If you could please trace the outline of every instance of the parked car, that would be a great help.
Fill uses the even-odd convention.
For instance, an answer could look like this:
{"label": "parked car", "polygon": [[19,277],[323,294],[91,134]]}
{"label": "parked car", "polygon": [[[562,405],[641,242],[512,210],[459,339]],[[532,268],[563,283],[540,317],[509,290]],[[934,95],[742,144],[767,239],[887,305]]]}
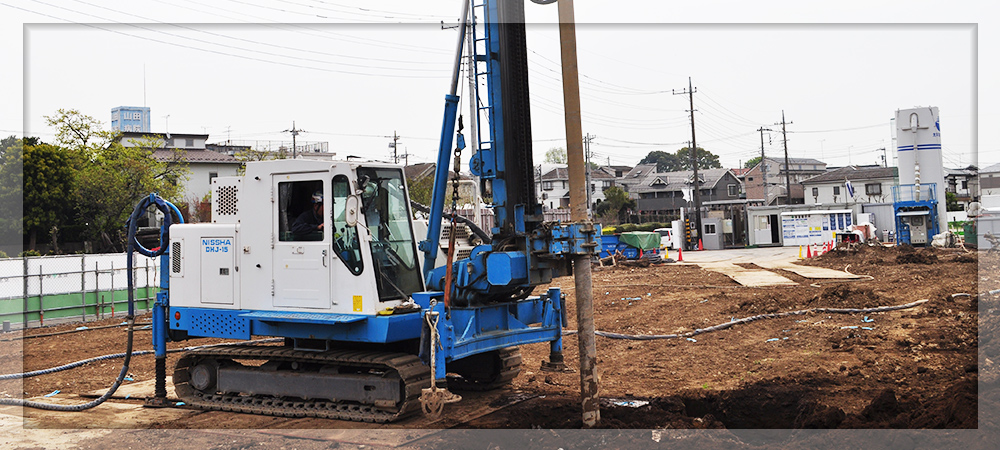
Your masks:
{"label": "parked car", "polygon": [[653,231],[659,233],[661,237],[660,239],[661,247],[674,248],[673,233],[673,229],[669,227],[665,228],[658,228]]}

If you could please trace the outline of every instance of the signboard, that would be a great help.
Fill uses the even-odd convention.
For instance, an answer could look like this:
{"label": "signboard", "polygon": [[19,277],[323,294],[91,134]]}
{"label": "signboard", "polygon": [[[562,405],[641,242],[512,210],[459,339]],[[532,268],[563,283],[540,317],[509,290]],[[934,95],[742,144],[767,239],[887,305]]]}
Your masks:
{"label": "signboard", "polygon": [[111,126],[113,130],[125,132],[150,132],[150,108],[146,107],[132,107],[120,106],[112,109],[112,119]]}

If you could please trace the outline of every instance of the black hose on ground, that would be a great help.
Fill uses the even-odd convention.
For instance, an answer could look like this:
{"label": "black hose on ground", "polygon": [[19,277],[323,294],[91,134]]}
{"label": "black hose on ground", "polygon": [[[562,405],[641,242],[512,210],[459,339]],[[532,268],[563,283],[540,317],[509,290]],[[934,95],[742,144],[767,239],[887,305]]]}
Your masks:
{"label": "black hose on ground", "polygon": [[[596,331],[596,335],[612,339],[637,340],[650,340],[688,338],[701,334],[722,330],[738,324],[748,323],[752,321],[813,313],[824,313],[843,314],[866,313],[882,312],[912,308],[920,305],[930,300],[924,299],[900,305],[876,307],[872,308],[828,308],[824,307],[778,313],[761,314],[740,319],[736,319],[710,327],[697,329],[693,331],[685,333],[661,335],[632,335],[619,333]],[[577,334],[578,330],[563,330],[563,335],[570,335]]]}
{"label": "black hose on ground", "polygon": [[[127,223],[127,243],[126,254],[128,279],[128,313],[125,319],[128,325],[126,350],[121,371],[108,391],[93,401],[76,405],[60,405],[20,399],[10,399],[0,398],[0,405],[20,406],[46,410],[72,412],[87,410],[103,403],[112,396],[127,376],[132,355],[134,331],[134,285],[132,265],[133,252],[137,250],[144,255],[152,257],[161,255],[166,251],[167,243],[167,231],[171,222],[171,217],[176,208],[171,205],[155,194],[151,194],[136,205]],[[138,220],[148,207],[155,205],[164,215],[164,224],[161,228],[160,241],[160,247],[155,251],[148,250],[136,241],[137,225]]]}
{"label": "black hose on ground", "polygon": [[[75,368],[91,363],[106,360],[126,357],[126,353],[118,353],[95,357],[51,368],[21,373],[0,375],[0,381],[7,380],[28,378],[55,373]],[[187,347],[176,349],[169,349],[165,351],[168,353],[173,353],[211,347],[218,347],[249,344],[261,344],[268,343],[283,342],[284,338],[272,338],[253,341],[215,344]],[[140,356],[154,353],[154,350],[132,351],[131,356]]]}

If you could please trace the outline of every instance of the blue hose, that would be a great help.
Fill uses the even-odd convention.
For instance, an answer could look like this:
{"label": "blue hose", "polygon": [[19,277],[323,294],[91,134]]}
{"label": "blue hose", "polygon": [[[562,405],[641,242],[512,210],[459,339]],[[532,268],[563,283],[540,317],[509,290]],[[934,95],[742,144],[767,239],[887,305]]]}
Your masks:
{"label": "blue hose", "polygon": [[[122,383],[127,375],[132,354],[134,327],[134,305],[133,252],[137,250],[140,254],[150,257],[159,256],[167,250],[168,234],[172,214],[177,213],[179,219],[183,220],[177,208],[154,193],[152,193],[137,204],[128,220],[128,229],[126,255],[128,279],[128,312],[126,319],[128,327],[126,351],[121,371],[108,391],[97,399],[86,403],[75,405],[60,405],[17,399],[0,399],[0,405],[9,405],[56,411],[76,412],[92,408],[101,404],[111,397]],[[155,205],[164,215],[164,221],[160,233],[160,246],[154,251],[148,250],[136,240],[137,222],[141,215],[148,207]]]}

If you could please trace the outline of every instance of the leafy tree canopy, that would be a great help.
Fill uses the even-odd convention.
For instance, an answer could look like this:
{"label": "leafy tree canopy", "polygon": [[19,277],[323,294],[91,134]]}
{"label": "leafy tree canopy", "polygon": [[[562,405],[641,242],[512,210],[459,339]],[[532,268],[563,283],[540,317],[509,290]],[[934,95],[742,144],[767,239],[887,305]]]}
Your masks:
{"label": "leafy tree canopy", "polygon": [[[699,147],[696,152],[698,167],[700,169],[723,168],[720,162],[718,156]],[[690,170],[691,151],[687,146],[677,151],[676,155],[680,160],[685,161],[686,170]]]}
{"label": "leafy tree canopy", "polygon": [[627,214],[627,210],[636,208],[636,203],[634,199],[630,199],[627,192],[616,186],[612,186],[604,191],[605,196],[605,200],[597,205],[594,212],[600,217],[610,223],[615,223],[620,222],[623,215]]}
{"label": "leafy tree canopy", "polygon": [[[172,157],[161,161],[152,157],[154,151],[164,147],[163,141],[154,137],[147,137],[122,144],[121,133],[103,130],[101,122],[74,109],[59,109],[53,116],[46,116],[47,123],[56,128],[56,146],[40,145],[25,149],[25,200],[31,199],[31,207],[24,210],[25,233],[29,233],[29,241],[33,246],[32,232],[51,233],[49,227],[68,222],[82,230],[82,237],[98,241],[98,251],[121,251],[124,247],[124,225],[136,202],[153,191],[173,202],[181,201],[182,186],[189,173],[181,150],[175,150]],[[68,213],[64,208],[71,204],[72,210]],[[61,223],[53,217],[64,217]]]}
{"label": "leafy tree canopy", "polygon": [[[689,147],[685,147],[672,154],[664,151],[653,151],[649,153],[640,162],[640,164],[650,164],[655,163],[657,166],[657,172],[673,172],[678,171],[691,170],[691,155]],[[699,169],[720,168],[722,167],[718,156],[699,147],[697,152]]]}
{"label": "leafy tree canopy", "polygon": [[671,172],[685,170],[685,166],[683,162],[678,159],[677,155],[662,151],[652,151],[645,156],[640,162],[640,164],[656,164],[657,168],[656,167],[657,172]]}
{"label": "leafy tree canopy", "polygon": [[74,205],[74,190],[80,159],[78,153],[68,152],[56,146],[47,144],[29,145],[23,147],[23,194],[24,198],[23,221],[24,232],[28,235],[28,249],[34,249],[38,238],[58,234],[58,230],[72,220]]}
{"label": "leafy tree canopy", "polygon": [[[0,236],[21,236],[23,228],[22,217],[23,182],[23,168],[22,159],[23,145],[22,140],[11,136],[0,141]],[[9,238],[4,240],[8,241],[19,238]]]}
{"label": "leafy tree canopy", "polygon": [[743,167],[749,169],[754,167],[761,161],[761,157],[757,157],[751,158],[751,159],[745,162]]}
{"label": "leafy tree canopy", "polygon": [[563,164],[567,164],[567,154],[565,149],[561,147],[554,147],[546,151],[544,158],[544,163]]}

